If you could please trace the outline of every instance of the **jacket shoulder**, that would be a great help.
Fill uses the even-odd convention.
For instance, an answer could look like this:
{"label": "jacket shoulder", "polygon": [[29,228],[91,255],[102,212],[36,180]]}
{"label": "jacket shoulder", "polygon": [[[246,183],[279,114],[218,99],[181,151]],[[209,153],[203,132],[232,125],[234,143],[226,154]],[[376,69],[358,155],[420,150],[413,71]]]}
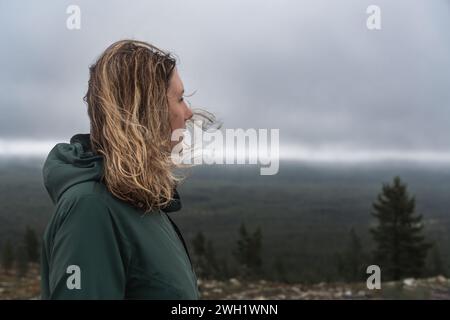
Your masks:
{"label": "jacket shoulder", "polygon": [[62,198],[56,209],[55,218],[54,216],[57,230],[60,226],[69,224],[73,227],[83,229],[87,227],[90,228],[94,227],[99,229],[108,224],[111,219],[110,210],[107,204],[99,196],[91,194],[84,194],[75,196]]}

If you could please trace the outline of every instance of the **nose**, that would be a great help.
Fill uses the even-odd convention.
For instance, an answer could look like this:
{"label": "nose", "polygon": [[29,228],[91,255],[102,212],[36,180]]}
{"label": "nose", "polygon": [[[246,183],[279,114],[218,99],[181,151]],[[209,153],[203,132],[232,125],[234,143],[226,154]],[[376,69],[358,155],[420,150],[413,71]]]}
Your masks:
{"label": "nose", "polygon": [[188,120],[192,118],[193,117],[193,113],[190,107],[187,107],[186,121],[187,120]]}

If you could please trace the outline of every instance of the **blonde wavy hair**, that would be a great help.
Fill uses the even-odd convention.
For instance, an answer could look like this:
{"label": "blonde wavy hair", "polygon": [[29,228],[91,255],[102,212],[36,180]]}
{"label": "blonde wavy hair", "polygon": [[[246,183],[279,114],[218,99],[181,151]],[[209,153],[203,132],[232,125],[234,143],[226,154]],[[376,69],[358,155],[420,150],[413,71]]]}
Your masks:
{"label": "blonde wavy hair", "polygon": [[176,65],[176,59],[170,54],[148,43],[134,40],[121,40],[108,47],[90,68],[90,75],[87,93],[84,99],[87,103],[91,127],[90,131],[92,151],[104,157],[104,182],[108,190],[117,197],[147,212],[166,206],[173,199],[174,189],[181,178],[175,176],[173,172],[174,165],[171,160],[171,131],[168,106],[167,91],[172,73]]}

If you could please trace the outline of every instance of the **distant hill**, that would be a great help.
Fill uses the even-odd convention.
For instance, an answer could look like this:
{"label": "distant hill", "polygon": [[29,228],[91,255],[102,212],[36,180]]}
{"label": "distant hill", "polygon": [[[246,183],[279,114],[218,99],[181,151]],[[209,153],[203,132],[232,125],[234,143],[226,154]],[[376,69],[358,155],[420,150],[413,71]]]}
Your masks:
{"label": "distant hill", "polygon": [[[212,241],[219,258],[226,260],[232,271],[235,265],[231,253],[235,245],[240,224],[245,223],[251,230],[261,225],[263,236],[263,266],[268,274],[273,274],[272,269],[276,259],[281,259],[285,267],[288,281],[310,283],[339,280],[336,268],[336,254],[345,249],[350,228],[354,227],[361,238],[365,251],[370,252],[373,244],[367,230],[373,221],[370,215],[371,205],[379,191],[383,182],[389,182],[397,174],[408,184],[410,192],[416,196],[418,212],[423,214],[428,237],[439,243],[443,261],[449,271],[450,251],[450,170],[444,168],[404,163],[350,165],[346,164],[339,165],[283,162],[279,174],[274,176],[260,176],[258,166],[217,166],[195,167],[189,171],[189,176],[179,189],[183,203],[183,211],[171,214],[179,225],[190,247],[192,238],[200,231]],[[53,206],[43,186],[41,170],[42,160],[6,161],[2,159],[0,163],[0,247],[7,238],[16,241],[20,240],[26,225],[33,226],[41,235],[53,210]]]}

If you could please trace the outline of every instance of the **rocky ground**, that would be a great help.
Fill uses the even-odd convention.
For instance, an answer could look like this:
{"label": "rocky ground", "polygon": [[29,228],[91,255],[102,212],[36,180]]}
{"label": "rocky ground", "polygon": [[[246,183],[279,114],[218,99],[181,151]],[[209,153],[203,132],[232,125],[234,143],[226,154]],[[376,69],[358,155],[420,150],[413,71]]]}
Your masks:
{"label": "rocky ground", "polygon": [[4,270],[0,270],[0,300],[7,299],[33,299],[39,297],[40,293],[40,286],[39,265],[35,264],[30,264],[30,266],[26,276],[24,277],[19,277],[16,270],[12,270],[6,273]]}
{"label": "rocky ground", "polygon": [[[450,300],[450,279],[440,276],[426,279],[408,279],[398,282],[383,282],[381,290],[368,290],[364,283],[321,283],[313,285],[276,283],[262,280],[249,282],[236,279],[231,279],[227,281],[199,280],[199,286],[203,299],[230,299],[234,300],[247,299],[263,300],[268,299],[441,299]],[[37,299],[40,293],[39,276],[39,266],[31,265],[26,277],[18,277],[15,271],[0,273],[0,299]]]}
{"label": "rocky ground", "polygon": [[200,281],[200,287],[203,299],[306,299],[413,299],[450,299],[450,279],[440,276],[439,277],[424,279],[406,279],[400,282],[383,282],[380,290],[369,290],[364,283],[356,283],[352,284],[346,283],[321,283],[313,285],[293,284],[288,284],[269,282],[263,280],[255,282],[242,282],[236,279],[231,279],[228,281]]}

